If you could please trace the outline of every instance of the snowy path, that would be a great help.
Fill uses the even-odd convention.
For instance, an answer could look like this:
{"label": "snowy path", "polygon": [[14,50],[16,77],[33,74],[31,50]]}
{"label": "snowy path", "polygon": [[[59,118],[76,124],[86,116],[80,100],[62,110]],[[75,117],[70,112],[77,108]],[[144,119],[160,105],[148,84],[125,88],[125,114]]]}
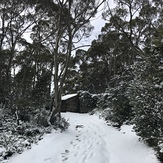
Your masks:
{"label": "snowy path", "polygon": [[106,125],[104,121],[99,119],[95,116],[91,116],[86,114],[65,113],[64,115],[69,121],[71,125],[68,130],[62,133],[58,133],[54,132],[51,134],[45,136],[44,139],[39,142],[38,145],[33,145],[32,149],[24,152],[23,154],[14,156],[10,159],[8,163],[158,163],[153,151],[142,143],[138,141],[138,137],[136,136],[134,132],[131,132],[131,127],[127,126],[123,126],[122,130],[120,131]]}

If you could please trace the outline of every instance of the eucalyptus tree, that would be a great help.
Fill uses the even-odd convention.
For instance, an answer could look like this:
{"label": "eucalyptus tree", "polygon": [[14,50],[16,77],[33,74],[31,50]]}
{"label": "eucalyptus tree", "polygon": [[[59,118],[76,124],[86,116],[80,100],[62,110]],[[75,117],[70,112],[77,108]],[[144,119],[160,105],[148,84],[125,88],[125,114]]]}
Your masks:
{"label": "eucalyptus tree", "polygon": [[[163,10],[158,10],[158,4],[153,1],[145,0],[115,0],[116,7],[112,8],[110,8],[109,3],[106,12],[103,13],[103,17],[109,22],[106,25],[106,29],[109,31],[113,29],[114,29],[119,32],[124,34],[128,40],[128,42],[133,49],[140,54],[140,55],[144,53],[143,51],[143,47],[144,47],[146,43],[150,43],[150,39],[158,25],[158,19],[157,19],[160,15],[162,11]],[[161,0],[160,3],[162,3]]]}
{"label": "eucalyptus tree", "polygon": [[[145,59],[147,55],[145,49],[147,47],[148,47],[152,46],[153,38],[156,34],[162,23],[162,19],[160,19],[162,12],[162,5],[163,5],[162,1],[157,2],[159,1],[151,0],[153,1],[145,0],[115,0],[115,7],[111,8],[109,5],[109,0],[108,2],[106,10],[103,14],[104,18],[107,22],[103,28],[102,31],[103,34],[113,33],[113,32],[120,36],[118,40],[121,40],[121,44],[119,44],[120,41],[114,41],[115,45],[115,47],[119,46],[118,49],[114,54],[113,62],[114,60],[114,65],[120,62],[118,61],[125,63],[120,67],[123,67],[121,73],[122,71],[124,75],[125,73],[126,72],[130,72],[131,76],[130,76],[128,81],[132,79],[133,79],[132,70],[131,70],[134,63],[138,61],[141,57]],[[119,86],[120,84],[117,80],[117,73],[114,73],[115,77],[115,82],[117,82],[118,83],[114,86]],[[123,77],[122,72],[118,78],[119,82],[123,81]],[[120,58],[118,58],[119,54],[122,54]]]}
{"label": "eucalyptus tree", "polygon": [[34,19],[33,14],[34,14],[31,6],[27,1],[23,0],[14,0],[16,1],[11,0],[7,1],[3,0],[1,1],[0,2],[0,23],[1,21],[0,30],[0,55],[4,56],[3,59],[4,66],[3,69],[0,69],[1,75],[4,71],[3,81],[4,80],[2,89],[4,93],[5,98],[7,99],[10,104],[10,108],[14,107],[13,106],[11,100],[12,102],[11,91],[13,94],[12,87],[12,74],[11,72],[14,67],[13,60],[14,62],[15,57],[19,52],[22,47],[21,44],[23,40],[24,42],[23,36],[25,32],[27,32],[34,23],[37,22],[37,18]]}
{"label": "eucalyptus tree", "polygon": [[14,82],[15,92],[17,100],[17,104],[18,108],[23,107],[30,108],[28,107],[32,108],[34,107],[38,109],[42,107],[46,104],[45,100],[50,97],[51,85],[51,69],[50,67],[52,66],[53,60],[52,56],[46,48],[45,46],[41,45],[38,46],[38,44],[36,45],[32,43],[25,43],[24,48],[23,50],[19,52],[15,58],[14,62],[15,66],[18,66],[19,68],[17,72],[14,77]]}
{"label": "eucalyptus tree", "polygon": [[[43,12],[48,14],[42,19],[42,25],[40,26],[43,30],[42,38],[42,42],[47,45],[54,57],[54,86],[55,106],[52,110],[48,121],[50,125],[52,118],[57,114],[60,118],[61,97],[64,83],[69,65],[69,64],[73,49],[76,48],[74,44],[78,42],[84,37],[89,36],[89,33],[92,28],[90,25],[90,21],[92,17],[94,17],[96,13],[98,8],[104,3],[104,0],[98,2],[94,0],[87,0],[83,1],[75,0],[58,0],[54,1],[49,1],[45,2],[41,1],[37,1],[37,5],[38,4],[36,8],[38,12]],[[64,56],[61,63],[60,60],[61,56]],[[35,36],[36,40],[39,37]]]}
{"label": "eucalyptus tree", "polygon": [[[84,82],[83,85],[85,89],[87,89],[93,93],[95,93],[104,92],[108,86],[114,87],[119,80],[119,76],[121,76],[124,71],[125,65],[129,65],[129,64],[133,63],[133,56],[127,54],[132,54],[133,52],[129,45],[125,42],[127,41],[123,34],[113,31],[106,33],[104,29],[102,29],[102,34],[99,35],[98,39],[93,41],[91,46],[87,52],[86,53],[86,58],[87,60],[81,64],[80,69],[81,73],[85,76],[88,76],[84,78],[83,77]],[[113,80],[114,76],[117,79]],[[89,76],[86,75],[89,73]]]}

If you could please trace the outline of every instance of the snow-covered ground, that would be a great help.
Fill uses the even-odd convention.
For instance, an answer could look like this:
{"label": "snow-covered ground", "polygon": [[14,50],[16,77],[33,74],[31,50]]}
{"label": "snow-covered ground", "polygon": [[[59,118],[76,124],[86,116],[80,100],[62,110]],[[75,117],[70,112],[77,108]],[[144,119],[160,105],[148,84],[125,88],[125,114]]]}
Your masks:
{"label": "snow-covered ground", "polygon": [[70,126],[68,130],[62,133],[55,132],[54,130],[51,134],[45,135],[43,139],[37,145],[33,145],[31,150],[27,150],[22,154],[13,156],[9,159],[8,163],[158,163],[155,155],[153,150],[138,140],[138,138],[132,130],[132,126],[123,126],[121,131],[119,131],[113,127],[107,126],[105,122],[97,117],[97,116],[85,114],[65,113],[63,115],[69,120]]}

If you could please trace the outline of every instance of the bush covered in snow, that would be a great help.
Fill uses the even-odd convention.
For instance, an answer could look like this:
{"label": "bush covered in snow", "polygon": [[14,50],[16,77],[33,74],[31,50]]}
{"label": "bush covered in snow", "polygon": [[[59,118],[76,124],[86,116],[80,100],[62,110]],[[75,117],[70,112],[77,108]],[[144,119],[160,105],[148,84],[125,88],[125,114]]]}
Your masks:
{"label": "bush covered in snow", "polygon": [[102,110],[101,115],[106,121],[110,121],[112,125],[117,127],[121,127],[122,124],[132,119],[132,113],[131,106],[130,106],[128,98],[125,95],[125,85],[121,83],[122,84],[118,87],[112,88],[107,89],[107,92],[104,94],[99,95],[99,101],[98,99],[97,106],[98,110]]}
{"label": "bush covered in snow", "polygon": [[80,91],[78,92],[80,103],[80,112],[82,113],[86,113],[91,111],[96,108],[97,100],[98,100],[98,96],[94,94],[92,94],[87,91]]}
{"label": "bush covered in snow", "polygon": [[146,51],[148,52],[148,56],[145,58],[140,58],[139,62],[136,62],[134,66],[133,67],[133,74],[135,75],[134,80],[131,81],[128,88],[127,95],[133,108],[135,117],[134,120],[135,126],[135,130],[139,136],[149,144],[147,145],[154,147],[158,153],[158,157],[163,161],[163,145],[162,147],[163,139],[163,85],[163,72],[161,66],[162,68],[163,60],[163,48],[159,47],[161,48],[147,48]]}
{"label": "bush covered in snow", "polygon": [[45,131],[44,132],[43,128],[38,128],[34,125],[27,123],[21,122],[18,126],[14,119],[8,118],[2,123],[2,125],[0,129],[0,144],[1,144],[0,148],[2,149],[0,153],[0,160],[6,159],[11,156],[15,153],[22,153],[25,148],[29,149],[30,148],[32,143],[37,143],[42,137]]}
{"label": "bush covered in snow", "polygon": [[[20,120],[18,125],[15,117],[7,116],[8,117],[4,117],[4,121],[2,121],[2,123],[0,127],[0,162],[5,159],[6,159],[16,153],[21,153],[25,150],[23,149],[30,149],[32,144],[35,143],[35,144],[42,139],[44,134],[46,133],[50,133],[52,129],[58,130],[61,132],[67,129],[69,125],[68,121],[64,118],[61,117],[59,122],[56,123],[57,125],[50,126],[44,127],[42,118],[40,119],[40,123],[37,123],[36,119],[30,122],[24,122]],[[40,117],[40,113],[38,117],[37,115],[35,116],[40,118]]]}

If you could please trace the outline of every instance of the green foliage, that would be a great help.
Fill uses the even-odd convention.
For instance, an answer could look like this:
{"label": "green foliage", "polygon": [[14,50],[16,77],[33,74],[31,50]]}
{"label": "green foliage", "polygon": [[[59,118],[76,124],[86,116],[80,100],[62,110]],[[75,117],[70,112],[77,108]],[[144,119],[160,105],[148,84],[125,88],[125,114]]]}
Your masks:
{"label": "green foliage", "polygon": [[163,54],[162,47],[159,47],[155,48],[146,49],[148,52],[148,56],[136,64],[135,65],[134,70],[135,78],[130,84],[128,97],[130,98],[130,103],[132,104],[135,114],[135,129],[140,136],[150,145],[155,147],[159,146],[158,145],[162,140],[163,130],[162,125],[163,121],[162,116],[163,118],[163,102],[162,104],[163,99],[162,95],[163,89],[163,85],[162,80],[163,82],[162,62]]}
{"label": "green foliage", "polygon": [[124,93],[126,92],[121,92],[123,88],[121,88],[118,92],[114,90],[114,93],[111,98],[110,114],[111,114],[109,119],[109,117],[107,118],[114,122],[118,123],[119,126],[123,125],[125,121],[126,122],[131,120],[131,118],[132,112],[131,107],[129,103],[129,102],[128,98],[124,96]]}
{"label": "green foliage", "polygon": [[33,104],[37,107],[41,108],[42,107],[46,104],[47,100],[51,99],[50,98],[50,93],[51,77],[51,73],[50,71],[46,72],[48,71],[44,71],[41,75],[36,83],[35,87],[32,91],[32,97],[34,100],[33,99]]}
{"label": "green foliage", "polygon": [[110,83],[114,75],[119,74],[119,75],[123,73],[126,65],[129,65],[133,63],[135,57],[134,50],[130,48],[130,44],[127,41],[123,34],[115,31],[110,31],[112,32],[104,33],[99,36],[98,40],[93,40],[92,45],[87,52],[79,51],[76,53],[76,57],[74,58],[77,58],[76,63],[79,67],[80,68],[78,72],[77,80],[74,82],[78,83],[80,89],[88,90],[89,91],[93,93],[100,93],[104,92]]}
{"label": "green foliage", "polygon": [[10,54],[8,50],[2,50],[4,51],[0,51],[0,59],[1,57],[0,62],[0,103],[7,104],[6,102],[8,101],[6,101],[7,95],[7,90],[5,89],[6,85],[6,73],[7,65],[9,58]]}
{"label": "green foliage", "polygon": [[105,93],[100,95],[99,94],[99,98],[97,102],[97,108],[100,109],[104,110],[110,108],[110,98],[111,100],[110,95],[109,93]]}
{"label": "green foliage", "polygon": [[131,121],[133,117],[133,113],[132,108],[130,104],[130,102],[126,94],[127,89],[128,85],[127,82],[123,81],[122,81],[118,83],[118,86],[111,88],[112,87],[107,88],[107,91],[105,95],[104,93],[103,99],[99,101],[98,108],[102,108],[105,110],[106,108],[105,116],[104,116],[107,121],[109,121],[111,120],[116,127],[121,127],[123,124]]}
{"label": "green foliage", "polygon": [[96,108],[97,100],[98,100],[98,96],[96,95],[94,95],[90,93],[87,91],[79,91],[78,94],[80,102],[80,113],[87,113],[91,111]]}

